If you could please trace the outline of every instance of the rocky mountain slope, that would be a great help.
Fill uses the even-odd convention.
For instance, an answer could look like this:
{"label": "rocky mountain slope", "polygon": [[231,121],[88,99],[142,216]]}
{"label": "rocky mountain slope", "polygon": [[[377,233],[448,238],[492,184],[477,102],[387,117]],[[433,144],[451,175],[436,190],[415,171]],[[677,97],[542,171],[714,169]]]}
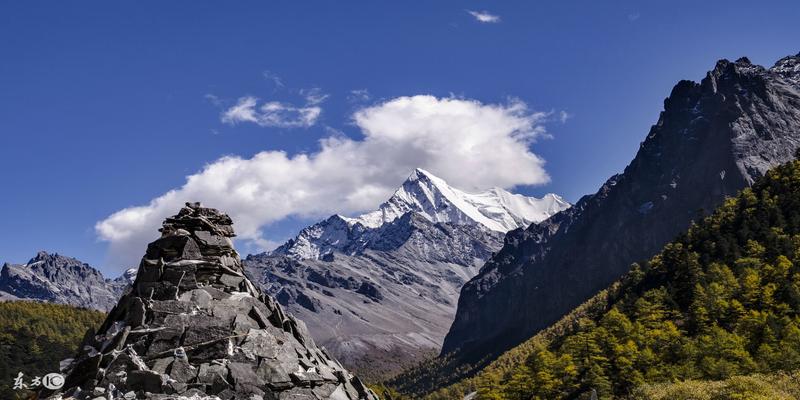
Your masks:
{"label": "rocky mountain slope", "polygon": [[244,276],[241,261],[231,242],[234,235],[230,218],[216,210],[189,203],[176,215],[166,219],[161,230],[161,237],[149,245],[140,265],[136,280],[131,291],[123,296],[96,332],[87,334],[76,357],[67,368],[68,373],[62,393],[41,393],[54,399],[64,396],[80,399],[101,397],[151,399],[182,398],[257,399],[300,399],[369,400],[378,397],[347,371],[323,349],[316,346],[302,322],[285,313],[273,298],[263,294]]}
{"label": "rocky mountain slope", "polygon": [[380,205],[379,209],[353,218],[336,215],[304,229],[295,237],[269,254],[274,255],[285,255],[297,259],[322,259],[327,253],[338,252],[352,255],[358,253],[370,245],[374,237],[381,236],[382,232],[376,229],[401,217],[408,212],[414,212],[431,222],[476,226],[498,232],[505,232],[544,220],[554,213],[567,208],[571,205],[559,196],[551,193],[544,196],[540,199],[511,193],[496,187],[481,193],[468,193],[448,185],[444,180],[418,167],[408,178],[389,200]]}
{"label": "rocky mountain slope", "polygon": [[469,194],[449,186],[442,180],[423,170],[416,170],[379,210],[354,218],[335,216],[305,229],[295,238],[273,252],[247,257],[244,263],[251,277],[290,311],[308,324],[316,339],[344,363],[369,378],[382,378],[393,374],[412,362],[437,351],[452,320],[460,288],[501,245],[505,230],[538,221],[570,205],[555,195],[548,195],[541,199],[529,198],[497,189],[478,194]]}
{"label": "rocky mountain slope", "polygon": [[530,337],[550,324],[625,273],[632,262],[645,260],[702,214],[715,209],[724,199],[749,185],[769,168],[792,159],[794,152],[800,145],[800,59],[799,55],[782,59],[770,69],[751,64],[745,57],[734,62],[720,60],[701,82],[680,81],[664,103],[664,110],[641,146],[636,156],[623,173],[610,178],[596,194],[584,197],[573,207],[555,215],[544,223],[510,232],[503,247],[462,290],[455,320],[444,342],[443,353],[457,352],[457,357],[467,361],[490,358]]}
{"label": "rocky mountain slope", "polygon": [[798,399],[800,380],[784,373],[800,369],[800,321],[797,317],[800,305],[800,240],[800,160],[795,160],[772,169],[734,198],[728,200],[710,216],[699,221],[668,244],[650,260],[634,265],[627,274],[555,323],[501,356],[473,377],[436,391],[425,398],[429,400],[459,399],[471,392],[476,399],[588,399],[594,391],[599,399],[727,399],[731,398]]}
{"label": "rocky mountain slope", "polygon": [[41,251],[26,264],[13,264],[5,263],[0,270],[0,300],[33,300],[70,305],[106,311],[110,310],[125,290],[134,281],[136,269],[129,270],[119,277],[113,280],[106,279],[101,272],[74,258]]}

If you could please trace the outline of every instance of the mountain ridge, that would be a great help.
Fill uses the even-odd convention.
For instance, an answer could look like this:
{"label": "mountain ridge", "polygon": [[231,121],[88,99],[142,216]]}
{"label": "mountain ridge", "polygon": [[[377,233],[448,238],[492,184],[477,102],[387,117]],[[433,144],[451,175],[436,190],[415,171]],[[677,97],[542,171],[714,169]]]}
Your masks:
{"label": "mountain ridge", "polygon": [[[360,223],[371,228],[395,219],[410,211],[416,211],[433,222],[449,222],[459,224],[480,224],[490,229],[504,232],[541,221],[554,212],[567,208],[569,204],[558,195],[549,192],[540,199],[511,193],[503,189],[495,187],[481,192],[471,193],[454,188],[444,180],[421,168],[416,168],[393,195],[375,211],[353,218],[344,218],[351,223]],[[457,210],[453,213],[448,209],[454,205]]]}
{"label": "mountain ridge", "polygon": [[[459,398],[476,390],[478,399],[548,398],[585,398],[595,389],[600,398],[649,398],[660,391],[653,388],[662,384],[694,380],[695,390],[710,380],[726,379],[734,375],[760,374],[796,370],[799,358],[797,335],[798,325],[798,264],[797,239],[800,227],[797,209],[800,190],[800,161],[794,160],[774,168],[736,196],[728,199],[711,215],[700,220],[675,238],[650,259],[634,265],[628,273],[544,330],[507,352],[473,377],[437,391],[426,398],[431,400]],[[746,385],[730,392],[742,395],[753,387]],[[676,391],[692,398],[699,398],[696,391]]]}
{"label": "mountain ridge", "polygon": [[[451,187],[443,180],[422,169],[416,169],[392,196],[377,210],[352,219],[335,215],[305,229],[295,238],[273,252],[248,256],[244,261],[247,272],[256,282],[295,315],[306,321],[318,342],[329,348],[336,357],[363,376],[376,380],[387,378],[411,363],[438,351],[453,316],[460,288],[501,245],[506,229],[526,224],[529,219],[540,220],[556,210],[569,206],[556,194],[537,199],[512,194],[501,189],[492,189],[476,194],[467,193]],[[485,221],[490,216],[494,225]]]}
{"label": "mountain ridge", "polygon": [[108,311],[129,285],[133,283],[136,273],[136,269],[128,269],[120,276],[114,279],[105,278],[100,271],[75,258],[44,251],[40,251],[25,264],[4,263],[0,271],[0,300],[35,300],[95,309],[103,311]]}
{"label": "mountain ridge", "polygon": [[269,253],[273,255],[284,255],[299,259],[319,259],[334,251],[356,255],[370,244],[370,236],[376,229],[401,217],[408,212],[415,212],[432,222],[482,226],[493,231],[504,232],[541,221],[556,212],[567,208],[571,205],[558,195],[550,193],[540,199],[511,193],[499,188],[493,188],[479,193],[469,193],[450,186],[444,180],[420,168],[416,168],[387,201],[381,204],[378,209],[355,217],[347,217],[337,214],[304,229],[295,237]]}
{"label": "mountain ridge", "polygon": [[699,215],[698,210],[711,210],[773,166],[793,158],[794,150],[800,146],[800,88],[798,84],[798,56],[783,58],[771,69],[753,65],[745,57],[734,62],[720,60],[701,82],[680,81],[664,102],[664,110],[642,144],[636,156],[623,173],[613,176],[593,195],[583,197],[576,205],[524,230],[512,231],[505,240],[505,245],[462,290],[455,320],[445,340],[442,355],[454,352],[465,359],[474,361],[488,354],[490,358],[533,335],[624,273],[631,262],[646,259]]}

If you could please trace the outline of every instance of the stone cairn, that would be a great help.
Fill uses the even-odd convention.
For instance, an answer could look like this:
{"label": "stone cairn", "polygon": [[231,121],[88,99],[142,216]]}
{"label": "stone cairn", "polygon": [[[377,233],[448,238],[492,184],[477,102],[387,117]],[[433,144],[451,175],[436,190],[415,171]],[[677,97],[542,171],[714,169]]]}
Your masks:
{"label": "stone cairn", "polygon": [[121,298],[97,332],[88,332],[75,359],[68,368],[65,386],[57,393],[43,393],[42,397],[86,399],[222,399],[275,400],[292,399],[377,400],[377,396],[325,351],[315,345],[302,322],[285,313],[273,298],[262,293],[245,277],[239,256],[229,239],[234,236],[231,219],[215,209],[202,207],[199,203],[187,203],[177,215],[166,219],[161,229],[162,237],[149,244],[132,288]]}

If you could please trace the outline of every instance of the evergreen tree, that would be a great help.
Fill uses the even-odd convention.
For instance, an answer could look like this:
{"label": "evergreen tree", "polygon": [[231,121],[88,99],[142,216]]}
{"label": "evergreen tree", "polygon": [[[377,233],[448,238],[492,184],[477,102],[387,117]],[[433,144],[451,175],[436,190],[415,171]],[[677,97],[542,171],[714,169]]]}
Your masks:
{"label": "evergreen tree", "polygon": [[[698,222],[647,262],[633,265],[630,272],[611,288],[588,302],[595,308],[581,308],[579,316],[569,315],[545,335],[536,335],[534,344],[526,343],[510,352],[503,369],[491,366],[475,379],[481,399],[540,399],[587,398],[594,389],[600,398],[626,398],[644,384],[692,379],[725,379],[746,374],[800,369],[800,259],[800,160],[772,169],[751,188],[728,200],[713,214]],[[509,361],[519,358],[515,352],[526,355],[518,363],[509,365]]]}

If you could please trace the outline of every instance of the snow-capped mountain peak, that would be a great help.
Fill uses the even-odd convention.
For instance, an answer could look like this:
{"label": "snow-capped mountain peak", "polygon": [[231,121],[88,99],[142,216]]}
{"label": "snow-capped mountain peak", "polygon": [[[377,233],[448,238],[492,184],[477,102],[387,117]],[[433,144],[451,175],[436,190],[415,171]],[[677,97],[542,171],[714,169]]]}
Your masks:
{"label": "snow-capped mountain peak", "polygon": [[421,168],[416,168],[387,201],[376,210],[353,218],[336,215],[302,230],[298,236],[276,249],[271,253],[289,255],[297,259],[319,258],[333,251],[351,252],[368,243],[368,234],[412,211],[433,223],[448,223],[456,225],[471,225],[498,232],[505,232],[539,222],[560,211],[570,207],[569,203],[556,194],[548,194],[541,198],[537,198],[514,194],[499,188],[494,188],[478,193],[469,193],[448,185],[446,181]]}
{"label": "snow-capped mountain peak", "polygon": [[358,223],[371,228],[390,222],[408,212],[414,211],[431,221],[459,224],[480,225],[492,230],[504,232],[544,220],[553,214],[569,207],[569,203],[556,194],[548,194],[540,199],[511,193],[498,187],[477,193],[469,193],[450,186],[444,180],[421,168],[417,168],[387,202],[383,203],[378,210],[364,214],[356,218],[344,218],[351,225]]}
{"label": "snow-capped mountain peak", "polygon": [[135,280],[137,276],[138,272],[138,268],[130,268],[125,271],[121,276],[115,279],[115,281],[120,282],[127,284],[132,284]]}

